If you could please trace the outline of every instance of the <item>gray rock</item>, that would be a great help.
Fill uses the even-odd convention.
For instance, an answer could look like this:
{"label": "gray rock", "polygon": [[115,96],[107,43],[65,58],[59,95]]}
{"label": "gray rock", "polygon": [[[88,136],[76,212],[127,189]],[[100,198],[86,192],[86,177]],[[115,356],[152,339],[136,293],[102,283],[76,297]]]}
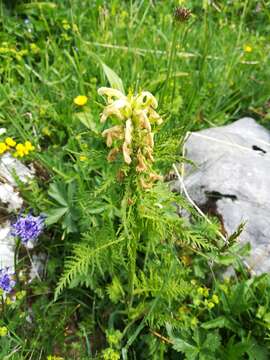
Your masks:
{"label": "gray rock", "polygon": [[[213,128],[190,134],[186,142],[186,157],[195,164],[185,166],[184,183],[187,191],[194,202],[202,208],[207,204],[215,207],[217,212],[222,218],[225,229],[228,235],[234,232],[240,223],[245,222],[246,226],[240,237],[242,243],[248,242],[252,245],[251,255],[247,260],[248,265],[257,273],[270,272],[270,138],[270,132],[258,124],[251,118],[243,118],[230,125],[217,128]],[[180,184],[175,182],[174,187],[179,190]]]}
{"label": "gray rock", "polygon": [[[23,163],[8,153],[6,153],[0,157],[0,206],[9,213],[20,210],[23,204],[23,200],[16,190],[16,178],[25,183],[26,183],[34,177],[34,172],[23,164]],[[11,270],[14,269],[14,260],[15,244],[14,237],[11,236],[11,225],[9,220],[4,217],[4,220],[0,219],[0,268],[9,267]],[[1,134],[1,128],[0,130],[0,136]]]}

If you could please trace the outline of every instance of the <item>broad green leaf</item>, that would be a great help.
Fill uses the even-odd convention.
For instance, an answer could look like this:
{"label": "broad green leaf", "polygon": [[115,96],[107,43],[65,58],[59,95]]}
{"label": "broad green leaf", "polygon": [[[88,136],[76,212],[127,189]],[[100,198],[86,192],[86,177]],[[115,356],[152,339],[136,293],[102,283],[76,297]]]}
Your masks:
{"label": "broad green leaf", "polygon": [[170,324],[167,324],[166,327],[168,333],[173,344],[173,349],[177,351],[177,352],[181,352],[185,354],[187,359],[190,360],[194,360],[196,359],[198,354],[199,354],[199,348],[196,346],[187,342],[187,341],[180,338],[175,337],[172,332],[172,328]]}
{"label": "broad green leaf", "polygon": [[203,345],[203,348],[208,350],[213,353],[220,347],[221,342],[221,338],[218,332],[219,331],[215,331],[215,332],[208,333],[205,341]]}
{"label": "broad green leaf", "polygon": [[48,193],[50,197],[56,201],[57,205],[47,211],[47,225],[52,224],[63,218],[62,224],[62,228],[68,232],[66,233],[74,232],[78,232],[77,221],[79,218],[79,211],[76,206],[74,200],[77,189],[76,182],[72,182],[68,184],[62,183],[54,183],[50,185]]}
{"label": "broad green leaf", "polygon": [[97,125],[91,112],[87,111],[83,112],[76,113],[75,115],[74,115],[76,119],[78,119],[82,124],[95,133],[98,134],[99,132],[97,128]]}
{"label": "broad green leaf", "polygon": [[101,62],[101,65],[106,76],[109,82],[111,87],[121,91],[124,95],[125,92],[122,80],[121,79],[110,67],[105,64],[106,63]]}
{"label": "broad green leaf", "polygon": [[49,196],[51,197],[64,207],[68,207],[68,204],[66,192],[65,185],[60,183],[53,183],[51,184],[50,184],[48,192]]}
{"label": "broad green leaf", "polygon": [[47,214],[46,223],[47,225],[51,225],[57,222],[68,210],[68,208],[66,207],[63,207],[59,208],[54,208],[47,211],[46,216]]}
{"label": "broad green leaf", "polygon": [[229,319],[224,316],[221,316],[214,319],[206,322],[201,325],[204,329],[225,328],[229,329],[235,332],[236,332],[239,330],[238,326]]}
{"label": "broad green leaf", "polygon": [[33,15],[38,13],[42,10],[43,11],[49,11],[53,10],[57,8],[57,4],[52,2],[32,2],[34,3],[22,4],[17,6],[16,10],[21,13],[31,14]]}

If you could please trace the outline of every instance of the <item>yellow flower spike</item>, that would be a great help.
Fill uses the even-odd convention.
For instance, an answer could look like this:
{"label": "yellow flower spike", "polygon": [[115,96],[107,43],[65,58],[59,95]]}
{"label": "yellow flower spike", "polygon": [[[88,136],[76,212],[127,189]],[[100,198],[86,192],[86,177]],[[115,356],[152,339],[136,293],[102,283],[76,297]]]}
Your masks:
{"label": "yellow flower spike", "polygon": [[88,99],[88,97],[84,95],[80,95],[76,97],[75,97],[73,101],[75,105],[79,106],[83,106],[87,103]]}
{"label": "yellow flower spike", "polygon": [[11,137],[7,137],[5,140],[6,145],[10,147],[15,147],[16,145],[16,141],[14,141]]}
{"label": "yellow flower spike", "polygon": [[0,154],[3,154],[7,149],[8,148],[6,144],[2,142],[0,142]]}
{"label": "yellow flower spike", "polygon": [[251,53],[253,50],[251,46],[249,45],[244,45],[243,50],[244,48],[244,52]]}
{"label": "yellow flower spike", "polygon": [[3,337],[7,336],[8,332],[8,331],[7,327],[3,326],[4,327],[0,327],[0,337]]}
{"label": "yellow flower spike", "polygon": [[[105,123],[108,118],[113,118],[117,125],[103,131],[102,135],[106,138],[106,143],[108,147],[113,147],[108,156],[108,161],[113,161],[122,146],[123,161],[129,166],[134,158],[136,171],[142,175],[139,180],[143,189],[151,188],[154,182],[161,179],[159,176],[152,171],[151,166],[154,161],[153,153],[154,147],[154,134],[152,131],[152,124],[162,124],[162,118],[153,110],[158,107],[158,102],[150,92],[145,91],[135,94],[131,92],[127,95],[116,89],[112,88],[103,87],[98,90],[98,95],[106,97],[106,104],[100,118],[101,123]],[[119,145],[120,140],[124,141]],[[112,141],[117,139],[117,142]]]}
{"label": "yellow flower spike", "polygon": [[211,300],[216,304],[219,304],[219,297],[215,294],[213,295]]}

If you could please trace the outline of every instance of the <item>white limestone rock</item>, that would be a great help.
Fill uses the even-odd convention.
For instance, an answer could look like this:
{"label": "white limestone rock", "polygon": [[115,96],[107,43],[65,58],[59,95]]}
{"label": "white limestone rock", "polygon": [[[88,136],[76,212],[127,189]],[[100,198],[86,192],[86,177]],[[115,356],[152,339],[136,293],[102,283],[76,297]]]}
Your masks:
{"label": "white limestone rock", "polygon": [[[0,157],[0,206],[9,213],[16,211],[18,212],[23,206],[23,199],[19,195],[18,191],[16,191],[16,177],[22,182],[26,183],[34,177],[34,172],[23,164],[23,163],[8,153],[5,154]],[[14,269],[14,248],[15,244],[14,239],[10,234],[11,230],[11,226],[10,221],[5,219],[4,221],[0,219],[0,268],[9,267],[10,269]]]}
{"label": "white limestone rock", "polygon": [[[186,157],[192,161],[195,166],[187,165],[185,169],[184,184],[191,198],[202,208],[209,202],[215,203],[217,214],[222,216],[224,227],[228,234],[234,233],[240,223],[245,222],[246,226],[240,237],[242,243],[248,242],[252,245],[251,256],[246,260],[248,264],[257,274],[270,271],[270,148],[270,132],[250,118],[243,118],[227,126],[213,128],[190,134],[186,142]],[[179,189],[180,185],[178,181],[174,185],[175,190]]]}

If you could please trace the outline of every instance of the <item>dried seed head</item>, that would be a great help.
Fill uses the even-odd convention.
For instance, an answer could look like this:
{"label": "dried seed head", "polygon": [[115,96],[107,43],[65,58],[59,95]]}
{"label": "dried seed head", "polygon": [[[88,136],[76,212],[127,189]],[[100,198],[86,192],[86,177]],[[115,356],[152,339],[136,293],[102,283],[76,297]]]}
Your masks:
{"label": "dried seed head", "polygon": [[144,156],[142,154],[140,149],[139,148],[137,155],[137,159],[138,163],[136,167],[136,171],[139,172],[143,172],[147,170],[147,165],[146,165]]}
{"label": "dried seed head", "polygon": [[123,126],[117,125],[111,128],[107,129],[102,132],[102,136],[105,137],[106,137],[106,145],[109,147],[111,147],[113,143],[113,140],[119,140],[123,139],[124,135],[124,131]]}
{"label": "dried seed head", "polygon": [[111,149],[107,157],[107,160],[110,162],[114,161],[114,159],[115,161],[118,154],[120,151],[120,149],[118,148],[114,148],[112,149]]}
{"label": "dried seed head", "polygon": [[184,22],[188,20],[191,16],[191,10],[183,7],[176,7],[174,11],[174,17],[176,21],[180,22]]}

